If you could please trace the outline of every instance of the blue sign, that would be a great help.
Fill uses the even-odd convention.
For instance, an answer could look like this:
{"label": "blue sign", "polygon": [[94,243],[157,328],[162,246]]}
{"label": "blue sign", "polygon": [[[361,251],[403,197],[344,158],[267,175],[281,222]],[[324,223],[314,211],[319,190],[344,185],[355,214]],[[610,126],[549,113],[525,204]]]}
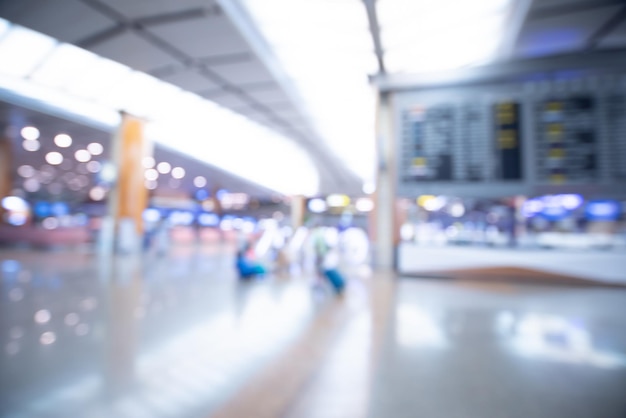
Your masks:
{"label": "blue sign", "polygon": [[51,205],[51,214],[58,217],[60,216],[64,216],[68,214],[69,214],[69,207],[66,203],[62,202],[56,202]]}
{"label": "blue sign", "polygon": [[47,202],[43,201],[39,201],[41,202],[37,202],[34,206],[34,212],[36,216],[43,218],[48,217],[51,215],[52,211],[51,204]]}
{"label": "blue sign", "polygon": [[599,220],[610,221],[618,219],[620,212],[619,203],[615,201],[605,200],[601,201],[593,201],[589,202],[585,209],[585,215],[588,220]]}

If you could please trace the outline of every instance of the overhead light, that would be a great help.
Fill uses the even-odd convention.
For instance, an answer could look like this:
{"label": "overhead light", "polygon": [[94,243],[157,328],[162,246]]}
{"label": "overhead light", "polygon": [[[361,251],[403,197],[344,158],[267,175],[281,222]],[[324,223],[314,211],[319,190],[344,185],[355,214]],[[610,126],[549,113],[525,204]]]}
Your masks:
{"label": "overhead light", "polygon": [[23,185],[24,189],[25,190],[32,193],[39,191],[41,186],[40,182],[35,178],[27,178],[29,179],[25,180]]}
{"label": "overhead light", "polygon": [[154,169],[147,169],[145,172],[145,176],[146,180],[150,181],[154,181],[158,179],[159,175],[158,171]]}
{"label": "overhead light", "polygon": [[371,194],[375,192],[376,190],[376,184],[373,182],[370,181],[363,184],[362,189],[363,193],[367,194]]}
{"label": "overhead light", "polygon": [[145,183],[145,187],[149,190],[155,190],[158,186],[158,182],[155,180],[145,180],[144,185]]}
{"label": "overhead light", "polygon": [[171,170],[171,166],[169,163],[165,162],[160,162],[157,166],[157,168],[158,172],[162,174],[166,174],[170,172]]}
{"label": "overhead light", "polygon": [[37,140],[40,136],[40,131],[35,127],[29,126],[25,126],[27,127],[22,128],[20,132],[21,135],[24,139],[29,140]]}
{"label": "overhead light", "polygon": [[349,205],[350,203],[350,199],[348,196],[339,194],[332,194],[327,197],[326,201],[329,207],[345,207]]}
{"label": "overhead light", "polygon": [[193,182],[195,187],[201,188],[206,186],[207,182],[206,178],[202,176],[198,176],[194,178]]}
{"label": "overhead light", "polygon": [[36,140],[26,140],[22,142],[22,144],[23,148],[27,151],[33,152],[39,150],[41,146],[40,142]]}
{"label": "overhead light", "polygon": [[32,166],[28,165],[23,165],[17,168],[17,174],[24,178],[28,178],[32,177],[35,173],[35,169]]}
{"label": "overhead light", "polygon": [[327,206],[326,202],[322,199],[318,198],[314,198],[314,199],[309,200],[308,205],[307,205],[309,210],[314,213],[320,213],[324,212],[327,208]]}
{"label": "overhead light", "polygon": [[449,214],[454,217],[462,217],[465,213],[465,209],[464,205],[460,202],[456,202],[449,206]]}
{"label": "overhead light", "polygon": [[93,160],[95,161],[89,161],[87,164],[87,170],[92,173],[97,173],[101,170],[101,166],[100,162]]}
{"label": "overhead light", "polygon": [[102,154],[104,149],[102,145],[102,144],[95,142],[88,144],[87,149],[92,155],[97,156]]}
{"label": "overhead light", "polygon": [[103,187],[97,186],[95,186],[90,190],[89,195],[92,200],[97,201],[103,200],[106,195],[106,191]]}
{"label": "overhead light", "polygon": [[145,221],[153,223],[157,222],[162,218],[161,213],[158,209],[152,208],[149,208],[145,209],[142,216]]}
{"label": "overhead light", "polygon": [[176,167],[172,169],[172,177],[175,179],[182,179],[185,175],[185,170],[181,167]]}
{"label": "overhead light", "polygon": [[88,151],[84,149],[80,149],[75,152],[75,159],[79,162],[83,162],[83,163],[88,161],[91,159],[91,155]]}
{"label": "overhead light", "polygon": [[65,134],[59,134],[55,136],[54,141],[56,145],[62,148],[66,148],[72,145],[72,139],[69,135]]}
{"label": "overhead light", "polygon": [[63,161],[63,157],[61,153],[57,152],[50,152],[46,154],[45,159],[50,165],[58,165],[62,163]]}
{"label": "overhead light", "polygon": [[8,196],[3,198],[1,202],[4,209],[8,211],[29,211],[29,205],[24,199],[17,196]]}
{"label": "overhead light", "polygon": [[355,205],[356,210],[360,212],[371,212],[374,208],[374,202],[369,198],[360,198],[356,200]]}

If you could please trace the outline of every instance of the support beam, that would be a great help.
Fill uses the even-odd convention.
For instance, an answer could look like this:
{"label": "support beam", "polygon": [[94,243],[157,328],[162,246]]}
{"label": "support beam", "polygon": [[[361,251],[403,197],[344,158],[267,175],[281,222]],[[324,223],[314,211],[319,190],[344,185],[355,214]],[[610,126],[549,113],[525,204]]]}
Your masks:
{"label": "support beam", "polygon": [[623,22],[626,20],[626,3],[622,8],[617,11],[614,15],[592,34],[587,42],[587,50],[595,49],[599,45],[603,38],[607,36]]}
{"label": "support beam", "polygon": [[367,13],[369,26],[378,63],[379,69],[379,73],[385,74],[386,72],[384,61],[384,53],[380,36],[380,28],[377,15],[376,8],[375,0],[363,0],[364,5]]}
{"label": "support beam", "polygon": [[395,239],[396,218],[397,212],[395,190],[395,173],[393,123],[393,110],[391,104],[391,98],[389,93],[380,93],[377,108],[377,128],[378,162],[376,188],[374,195],[375,208],[373,214],[372,239],[374,246],[374,267],[379,270],[389,270],[395,268],[395,254],[396,250]]}
{"label": "support beam", "polygon": [[431,88],[445,86],[456,86],[487,81],[498,82],[518,81],[529,74],[549,76],[562,71],[585,71],[589,72],[618,71],[626,70],[626,49],[619,49],[615,50],[596,50],[579,53],[540,58],[517,60],[478,67],[442,72],[423,74],[389,74],[372,78],[372,82],[382,91],[395,91],[419,88]]}
{"label": "support beam", "polygon": [[511,12],[506,27],[507,28],[498,54],[500,60],[510,60],[514,55],[516,46],[524,25],[527,20],[535,0],[517,0],[511,7]]}
{"label": "support beam", "polygon": [[558,17],[574,13],[591,11],[610,6],[623,5],[625,0],[582,0],[584,1],[570,2],[544,7],[536,7],[529,13],[528,20],[536,20],[555,17]]}

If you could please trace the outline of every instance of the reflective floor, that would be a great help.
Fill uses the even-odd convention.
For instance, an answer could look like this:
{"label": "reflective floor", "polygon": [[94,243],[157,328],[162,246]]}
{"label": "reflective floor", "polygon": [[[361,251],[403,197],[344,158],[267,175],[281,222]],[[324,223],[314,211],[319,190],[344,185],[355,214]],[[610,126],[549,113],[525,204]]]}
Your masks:
{"label": "reflective floor", "polygon": [[167,256],[120,257],[105,261],[88,252],[0,250],[1,288],[0,317],[0,416],[5,417],[366,417],[626,417],[626,291],[619,289],[560,287],[397,278],[389,274],[363,274],[363,269],[348,270],[349,284],[342,298],[304,269],[244,283],[236,280],[232,249],[210,246],[174,248]]}

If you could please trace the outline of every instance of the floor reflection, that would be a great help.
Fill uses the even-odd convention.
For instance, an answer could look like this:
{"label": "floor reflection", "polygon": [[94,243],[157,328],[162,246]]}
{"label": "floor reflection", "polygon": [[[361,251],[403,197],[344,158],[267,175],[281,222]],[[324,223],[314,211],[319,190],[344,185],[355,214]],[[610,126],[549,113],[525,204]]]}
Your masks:
{"label": "floor reflection", "polygon": [[620,290],[477,283],[398,278],[384,274],[371,276],[357,265],[345,270],[349,285],[341,298],[302,269],[302,275],[270,275],[263,279],[241,282],[235,276],[232,248],[190,246],[174,249],[166,258],[151,254],[100,259],[87,253],[1,251],[0,356],[0,417],[58,417],[203,417],[260,416],[294,418],[346,416],[355,417],[541,417],[558,418],[584,417],[623,418],[626,408],[626,292]]}
{"label": "floor reflection", "polygon": [[306,280],[293,280],[276,283],[265,282],[237,283],[230,262],[232,257],[218,250],[200,248],[195,251],[177,251],[169,258],[119,256],[112,259],[90,258],[76,264],[70,254],[23,253],[2,262],[2,357],[2,416],[14,417],[60,416],[105,417],[178,416],[204,416],[221,401],[236,392],[237,388],[271,357],[277,355],[313,316],[315,301]]}

